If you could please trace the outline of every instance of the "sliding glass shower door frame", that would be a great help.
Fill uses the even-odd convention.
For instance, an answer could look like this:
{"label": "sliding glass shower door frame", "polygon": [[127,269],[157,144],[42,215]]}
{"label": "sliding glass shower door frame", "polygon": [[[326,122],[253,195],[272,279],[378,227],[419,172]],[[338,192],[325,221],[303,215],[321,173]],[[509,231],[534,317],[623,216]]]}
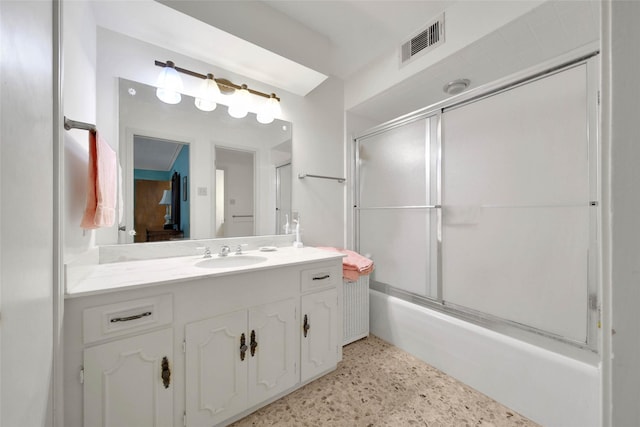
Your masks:
{"label": "sliding glass shower door frame", "polygon": [[[356,251],[361,251],[361,213],[368,210],[400,209],[407,210],[433,210],[436,216],[435,249],[435,261],[432,266],[436,271],[436,290],[435,295],[418,295],[389,284],[371,280],[371,289],[426,307],[437,310],[505,334],[530,341],[543,342],[547,339],[594,352],[598,350],[598,331],[600,314],[599,299],[600,267],[601,259],[598,235],[601,235],[599,202],[600,198],[600,156],[598,138],[596,99],[598,83],[597,74],[597,51],[589,55],[561,63],[555,66],[497,82],[479,92],[472,92],[463,99],[459,97],[454,101],[443,102],[378,126],[353,139],[354,149],[354,179],[353,183],[354,213],[354,242]],[[588,137],[590,205],[589,216],[589,242],[587,282],[588,299],[585,303],[587,315],[587,335],[585,340],[576,340],[523,324],[497,317],[465,307],[449,303],[443,299],[442,256],[443,215],[442,208],[442,161],[443,157],[442,136],[442,114],[448,109],[479,101],[493,95],[581,64],[586,65],[589,73],[588,84]],[[361,145],[366,139],[425,118],[433,122],[427,143],[433,157],[430,172],[435,183],[435,194],[431,194],[431,204],[411,206],[388,206],[362,207],[360,201],[360,168],[361,162],[360,155]],[[408,248],[398,248],[398,250],[411,250]]]}

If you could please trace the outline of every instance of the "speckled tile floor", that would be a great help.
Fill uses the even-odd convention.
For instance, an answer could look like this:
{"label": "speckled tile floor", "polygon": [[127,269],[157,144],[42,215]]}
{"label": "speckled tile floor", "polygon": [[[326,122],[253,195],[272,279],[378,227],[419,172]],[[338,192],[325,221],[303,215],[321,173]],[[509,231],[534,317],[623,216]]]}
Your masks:
{"label": "speckled tile floor", "polygon": [[259,426],[351,426],[355,427],[384,426],[427,426],[431,427],[468,426],[538,426],[531,421],[405,352],[373,336],[343,347],[343,360],[335,371],[323,377],[234,423],[232,427]]}

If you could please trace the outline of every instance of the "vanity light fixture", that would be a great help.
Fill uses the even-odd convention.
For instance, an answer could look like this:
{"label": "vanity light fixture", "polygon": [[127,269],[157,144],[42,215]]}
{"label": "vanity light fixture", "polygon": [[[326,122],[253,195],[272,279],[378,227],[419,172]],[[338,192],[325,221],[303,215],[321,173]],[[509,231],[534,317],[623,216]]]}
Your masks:
{"label": "vanity light fixture", "polygon": [[262,106],[260,110],[257,114],[257,121],[263,124],[268,124],[273,122],[276,116],[281,116],[281,109],[279,101],[276,99],[276,95],[273,92],[270,97]]}
{"label": "vanity light fixture", "polygon": [[236,89],[235,93],[232,96],[228,110],[229,115],[235,118],[244,118],[248,113],[250,101],[250,96],[247,85],[243,84],[240,89]]}
{"label": "vanity light fixture", "polygon": [[[171,61],[162,62],[156,60],[155,65],[163,68],[158,81],[157,97],[164,102],[174,104],[180,102],[180,93],[182,89],[182,82],[179,77],[178,72],[205,80],[201,86],[200,92],[195,101],[196,107],[204,111],[214,111],[219,100],[223,99],[220,93],[231,94],[228,111],[231,116],[237,118],[242,118],[246,116],[252,103],[249,95],[255,95],[266,99],[265,103],[260,107],[257,113],[257,119],[260,123],[267,124],[272,122],[276,117],[281,115],[280,98],[273,93],[269,94],[251,89],[246,84],[237,85],[225,79],[214,78],[213,74],[204,75],[190,70],[178,67]],[[179,83],[174,83],[176,76]]]}
{"label": "vanity light fixture", "polygon": [[200,87],[199,96],[195,98],[195,106],[199,109],[206,112],[211,111],[215,109],[217,105],[216,103],[220,96],[220,91],[219,87],[214,78],[213,74],[209,73],[202,83]]}
{"label": "vanity light fixture", "polygon": [[462,92],[468,88],[470,84],[470,80],[466,79],[456,79],[446,84],[443,88],[444,92],[450,95],[456,95]]}
{"label": "vanity light fixture", "polygon": [[163,64],[163,68],[157,80],[157,85],[156,96],[162,101],[169,104],[178,104],[181,100],[181,93],[183,89],[183,83],[175,67],[175,64],[171,61],[167,61],[167,63]]}

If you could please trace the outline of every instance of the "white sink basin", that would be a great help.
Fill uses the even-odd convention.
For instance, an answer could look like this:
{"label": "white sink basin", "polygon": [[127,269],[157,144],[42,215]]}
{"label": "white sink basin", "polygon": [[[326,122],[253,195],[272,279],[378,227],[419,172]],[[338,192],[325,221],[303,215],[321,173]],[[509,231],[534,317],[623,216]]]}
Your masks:
{"label": "white sink basin", "polygon": [[262,256],[244,255],[231,255],[224,257],[216,257],[200,261],[195,264],[197,267],[204,268],[231,268],[247,266],[266,261],[268,259]]}

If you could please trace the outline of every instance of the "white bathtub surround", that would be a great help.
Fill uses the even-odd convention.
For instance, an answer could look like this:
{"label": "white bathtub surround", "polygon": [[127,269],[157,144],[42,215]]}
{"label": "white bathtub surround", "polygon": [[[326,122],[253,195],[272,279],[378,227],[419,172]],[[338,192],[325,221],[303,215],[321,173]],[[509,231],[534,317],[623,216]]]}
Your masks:
{"label": "white bathtub surround", "polygon": [[600,426],[600,367],[570,358],[434,311],[371,290],[370,310],[371,333],[408,352],[538,423],[550,426],[577,427]]}

